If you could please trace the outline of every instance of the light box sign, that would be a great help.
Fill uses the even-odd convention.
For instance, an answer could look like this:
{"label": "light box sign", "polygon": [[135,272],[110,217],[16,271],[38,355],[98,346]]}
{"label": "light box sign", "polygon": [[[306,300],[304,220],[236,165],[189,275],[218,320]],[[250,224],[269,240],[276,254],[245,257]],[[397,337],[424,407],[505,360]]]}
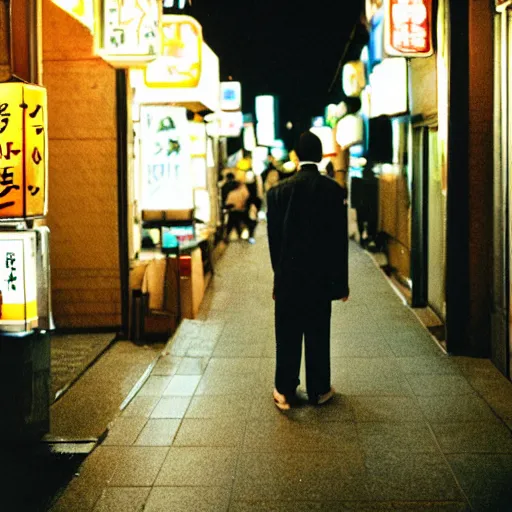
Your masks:
{"label": "light box sign", "polygon": [[22,83],[2,83],[0,87],[0,219],[29,218],[43,217],[46,213],[47,155],[47,97],[45,88]]}
{"label": "light box sign", "polygon": [[19,332],[25,332],[37,327],[38,321],[37,301],[36,248],[36,232],[0,232],[0,290],[1,294],[0,309],[0,331]]}
{"label": "light box sign", "polygon": [[53,0],[53,3],[69,14],[90,30],[92,33],[94,29],[94,0]]}
{"label": "light box sign", "polygon": [[227,81],[229,82],[221,82],[221,99],[220,106],[221,110],[226,111],[235,111],[241,109],[241,83],[239,82]]}
{"label": "light box sign", "polygon": [[102,25],[102,38],[99,52],[106,61],[121,67],[128,67],[133,64],[155,60],[160,49],[160,33],[159,29],[160,19],[160,8],[158,0],[138,0],[134,1],[118,0],[103,0]]}
{"label": "light box sign", "polygon": [[427,57],[433,54],[432,33],[432,0],[386,0],[385,9],[385,53],[391,56],[422,57]]}
{"label": "light box sign", "polygon": [[243,116],[242,112],[238,111],[236,112],[220,112],[220,124],[219,135],[222,137],[240,137],[243,126]]}
{"label": "light box sign", "polygon": [[201,74],[202,52],[203,37],[201,25],[193,17],[182,15],[163,15],[161,26],[161,47],[160,56],[145,68],[145,82],[148,87],[173,87],[194,88],[198,86]]}
{"label": "light box sign", "polygon": [[140,117],[142,178],[141,187],[141,210],[189,209],[193,206],[190,143],[189,123],[186,116],[186,108],[158,105],[142,105]]}
{"label": "light box sign", "polygon": [[380,64],[375,66],[370,77],[370,82],[371,94],[369,99],[370,107],[370,119],[384,115],[391,116],[406,114],[408,110],[408,91],[407,62],[405,58],[391,58],[383,60]]}

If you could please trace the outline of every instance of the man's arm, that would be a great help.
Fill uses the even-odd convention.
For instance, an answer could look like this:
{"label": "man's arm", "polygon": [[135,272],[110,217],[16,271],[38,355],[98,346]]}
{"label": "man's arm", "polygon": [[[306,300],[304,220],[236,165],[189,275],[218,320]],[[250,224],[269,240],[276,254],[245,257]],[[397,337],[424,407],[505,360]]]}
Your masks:
{"label": "man's arm", "polygon": [[268,191],[267,196],[267,226],[269,246],[272,266],[274,273],[276,272],[281,257],[282,237],[282,220],[278,205],[277,188],[273,188]]}
{"label": "man's arm", "polygon": [[333,207],[334,213],[334,217],[337,229],[335,240],[335,249],[336,259],[339,263],[336,269],[336,277],[335,275],[337,297],[345,301],[349,295],[349,274],[348,245],[348,225],[346,195],[342,189],[340,193],[335,194]]}

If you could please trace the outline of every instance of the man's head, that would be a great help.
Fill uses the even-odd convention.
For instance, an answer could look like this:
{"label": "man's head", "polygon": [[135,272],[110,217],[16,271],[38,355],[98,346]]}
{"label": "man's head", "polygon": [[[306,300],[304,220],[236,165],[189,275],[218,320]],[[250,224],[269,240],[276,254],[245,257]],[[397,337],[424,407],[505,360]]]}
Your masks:
{"label": "man's head", "polygon": [[302,162],[306,161],[319,162],[323,159],[323,152],[321,140],[314,134],[309,131],[305,131],[307,132],[302,133],[300,137],[295,151],[300,161]]}
{"label": "man's head", "polygon": [[231,181],[235,180],[235,176],[234,173],[230,172],[228,172],[225,176],[227,181]]}

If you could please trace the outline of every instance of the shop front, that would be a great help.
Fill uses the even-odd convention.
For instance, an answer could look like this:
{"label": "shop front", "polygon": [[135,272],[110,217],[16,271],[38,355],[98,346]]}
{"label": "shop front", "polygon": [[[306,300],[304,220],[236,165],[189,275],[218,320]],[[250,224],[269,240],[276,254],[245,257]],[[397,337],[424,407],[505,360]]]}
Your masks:
{"label": "shop front", "polygon": [[510,242],[512,233],[512,224],[510,216],[512,196],[511,191],[512,154],[510,150],[512,146],[512,96],[512,1],[497,1],[494,20],[495,54],[494,89],[494,196],[493,295],[492,322],[492,359],[501,372],[510,377],[512,359],[512,343],[510,323],[512,318],[511,304],[511,278],[512,246]]}

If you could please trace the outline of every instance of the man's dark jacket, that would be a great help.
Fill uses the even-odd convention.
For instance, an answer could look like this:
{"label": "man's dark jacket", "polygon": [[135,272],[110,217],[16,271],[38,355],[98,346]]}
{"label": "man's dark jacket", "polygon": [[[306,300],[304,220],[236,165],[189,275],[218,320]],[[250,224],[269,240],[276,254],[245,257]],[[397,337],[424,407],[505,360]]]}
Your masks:
{"label": "man's dark jacket", "polygon": [[297,296],[314,299],[338,299],[349,295],[348,278],[348,236],[346,194],[344,189],[336,182],[330,178],[320,174],[316,165],[309,164],[302,167],[296,175],[279,183],[267,192],[267,211],[268,233],[276,297]]}

